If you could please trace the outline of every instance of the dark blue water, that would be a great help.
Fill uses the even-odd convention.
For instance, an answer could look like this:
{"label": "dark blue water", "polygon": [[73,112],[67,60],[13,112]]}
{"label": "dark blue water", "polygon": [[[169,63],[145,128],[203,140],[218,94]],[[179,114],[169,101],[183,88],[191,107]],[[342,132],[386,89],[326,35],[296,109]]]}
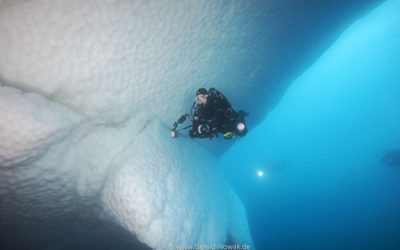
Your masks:
{"label": "dark blue water", "polygon": [[[297,79],[292,83],[280,101],[259,126],[250,129],[250,133],[220,159],[224,172],[247,209],[249,225],[257,249],[400,249],[400,164],[396,164],[399,158],[400,142],[400,20],[400,1],[388,1],[349,27],[329,49]],[[384,158],[389,156],[389,164]]]}

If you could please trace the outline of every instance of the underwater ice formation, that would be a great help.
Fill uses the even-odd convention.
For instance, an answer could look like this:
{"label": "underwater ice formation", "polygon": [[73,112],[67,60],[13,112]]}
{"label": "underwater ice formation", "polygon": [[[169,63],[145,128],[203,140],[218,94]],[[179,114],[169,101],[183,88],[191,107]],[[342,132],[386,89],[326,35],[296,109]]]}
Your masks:
{"label": "underwater ice formation", "polygon": [[[214,155],[184,136],[174,141],[168,135],[168,125],[191,105],[193,93],[198,86],[208,82],[216,87],[225,86],[250,69],[246,64],[253,58],[246,53],[248,38],[243,33],[250,25],[240,21],[249,15],[239,2],[226,5],[221,2],[210,3],[200,2],[196,4],[178,1],[167,3],[140,1],[3,1],[0,6],[0,74],[1,78],[0,97],[0,193],[2,200],[0,207],[0,231],[3,238],[14,237],[12,227],[17,224],[27,235],[31,234],[44,241],[53,241],[45,237],[59,237],[63,240],[69,235],[57,224],[80,228],[92,212],[101,217],[111,218],[151,248],[162,249],[179,245],[225,243],[228,235],[237,243],[252,243],[243,206],[219,172]],[[75,216],[82,218],[73,225],[67,219]],[[261,46],[253,41],[252,46]]]}

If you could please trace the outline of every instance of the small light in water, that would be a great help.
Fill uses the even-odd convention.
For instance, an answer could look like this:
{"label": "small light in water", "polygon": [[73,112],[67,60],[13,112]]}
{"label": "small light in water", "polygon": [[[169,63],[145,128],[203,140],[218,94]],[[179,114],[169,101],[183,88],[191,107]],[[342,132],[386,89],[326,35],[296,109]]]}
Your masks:
{"label": "small light in water", "polygon": [[263,172],[261,171],[259,171],[258,174],[258,176],[261,176],[259,177],[263,176]]}

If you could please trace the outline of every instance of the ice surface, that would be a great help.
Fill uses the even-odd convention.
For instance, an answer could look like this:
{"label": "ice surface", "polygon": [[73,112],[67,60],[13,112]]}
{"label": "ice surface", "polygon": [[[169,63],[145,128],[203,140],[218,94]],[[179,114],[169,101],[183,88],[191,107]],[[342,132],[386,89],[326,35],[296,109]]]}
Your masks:
{"label": "ice surface", "polygon": [[117,159],[112,163],[114,171],[107,182],[102,196],[107,208],[121,224],[123,224],[133,232],[138,232],[138,238],[149,244],[153,248],[162,249],[168,246],[189,245],[194,243],[201,244],[209,244],[213,242],[225,243],[227,231],[239,243],[251,242],[247,227],[245,211],[235,195],[226,184],[217,167],[216,160],[201,148],[193,148],[191,140],[173,141],[161,134],[163,130],[158,123],[152,122],[147,126],[153,133],[142,133],[135,137],[134,141],[124,151],[120,152]]}
{"label": "ice surface", "polygon": [[24,94],[20,91],[9,87],[0,87],[0,114],[2,114],[0,121],[0,167],[11,167],[24,164],[25,165],[32,163],[37,158],[44,154],[46,150],[54,144],[63,139],[75,126],[79,124],[80,116],[70,111],[61,105],[50,102],[41,96],[34,93]]}
{"label": "ice surface", "polygon": [[[142,1],[60,1],[38,0],[32,1],[1,2],[0,15],[0,165],[2,170],[0,177],[1,212],[0,232],[3,237],[14,237],[15,230],[6,230],[17,224],[30,235],[46,241],[45,231],[60,236],[62,245],[68,235],[57,231],[67,225],[78,228],[82,227],[90,211],[101,216],[100,205],[116,221],[148,246],[158,249],[185,244],[200,244],[225,243],[229,233],[234,242],[252,244],[244,208],[219,172],[213,156],[189,139],[171,140],[167,126],[190,106],[193,94],[198,86],[219,88],[227,85],[254,66],[251,55],[244,51],[249,40],[241,31],[249,29],[250,23],[239,22],[243,18],[248,18],[249,14],[240,2],[224,3],[187,2],[175,1],[166,3]],[[84,218],[73,226],[66,215]],[[256,42],[250,46],[262,46]]]}
{"label": "ice surface", "polygon": [[203,2],[194,3],[175,1],[164,3],[141,1],[58,1],[38,0],[9,6],[1,11],[0,20],[0,58],[7,58],[0,62],[1,75],[8,84],[24,90],[38,92],[91,118],[108,122],[118,122],[135,113],[145,110],[150,117],[155,117],[163,122],[170,123],[179,114],[187,112],[187,107],[193,102],[192,95],[199,86],[220,88],[234,84],[247,84],[238,80],[258,66],[253,62],[256,51],[247,51],[251,48],[261,48],[262,42],[253,40],[251,22],[242,22],[243,19],[255,19],[241,3],[224,4],[218,1],[212,4]]}

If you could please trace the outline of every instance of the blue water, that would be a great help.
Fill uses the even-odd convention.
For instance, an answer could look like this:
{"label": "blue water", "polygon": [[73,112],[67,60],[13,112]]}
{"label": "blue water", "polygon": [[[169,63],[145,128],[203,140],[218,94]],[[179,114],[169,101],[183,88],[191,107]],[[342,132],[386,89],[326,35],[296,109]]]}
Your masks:
{"label": "blue water", "polygon": [[283,97],[262,123],[250,130],[249,134],[234,145],[220,160],[223,172],[246,207],[251,232],[257,249],[400,249],[400,164],[389,166],[382,161],[386,153],[400,149],[400,17],[400,1],[388,1],[349,27],[339,38],[315,63],[290,85]]}

